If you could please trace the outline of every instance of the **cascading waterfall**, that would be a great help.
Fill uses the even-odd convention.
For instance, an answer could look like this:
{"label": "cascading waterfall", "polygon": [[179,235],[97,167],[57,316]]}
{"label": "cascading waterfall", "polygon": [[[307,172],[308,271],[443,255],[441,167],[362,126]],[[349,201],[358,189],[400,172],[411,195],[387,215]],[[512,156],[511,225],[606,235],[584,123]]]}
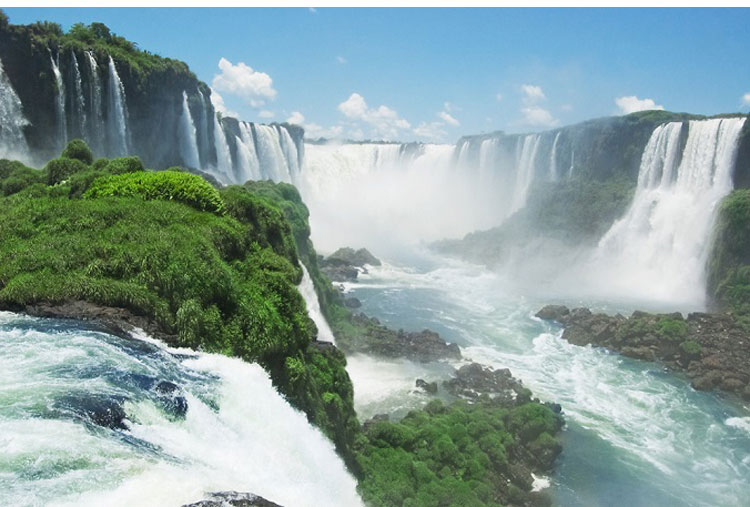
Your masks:
{"label": "cascading waterfall", "polygon": [[260,168],[260,161],[256,149],[255,141],[252,129],[250,125],[244,122],[240,122],[239,126],[240,130],[240,137],[236,139],[237,151],[239,164],[238,165],[238,176],[237,183],[243,183],[249,180],[258,180],[262,178]]}
{"label": "cascading waterfall", "polygon": [[280,146],[284,155],[284,159],[286,160],[290,181],[295,182],[298,178],[300,169],[298,161],[299,161],[298,152],[295,144],[287,129],[281,126],[277,125],[276,128],[279,134]]}
{"label": "cascading waterfall", "polygon": [[179,131],[179,142],[180,154],[183,160],[183,163],[192,168],[200,168],[200,160],[196,137],[196,130],[189,107],[187,94],[185,90],[182,93],[182,106]]}
{"label": "cascading waterfall", "polygon": [[262,177],[276,181],[291,182],[291,176],[288,162],[281,146],[281,141],[279,132],[274,126],[257,124],[253,126],[256,137],[257,153],[260,167],[263,172]]}
{"label": "cascading waterfall", "polygon": [[217,114],[214,114],[214,144],[217,157],[217,161],[215,169],[217,177],[224,183],[230,183],[234,181],[234,176],[232,173],[232,162],[230,149],[221,123]]}
{"label": "cascading waterfall", "polygon": [[679,148],[684,124],[675,122],[659,126],[654,131],[643,153],[636,192],[629,210],[601,239],[596,254],[604,272],[596,274],[610,280],[610,285],[617,293],[637,295],[650,299],[703,305],[705,268],[710,245],[709,238],[718,204],[733,188],[732,176],[740,132],[745,121],[744,117],[691,121],[687,124],[687,139],[680,158]]}
{"label": "cascading waterfall", "polygon": [[85,52],[89,66],[90,79],[88,80],[89,92],[90,129],[88,134],[89,138],[92,142],[92,148],[99,153],[103,152],[105,130],[101,128],[104,123],[103,117],[102,96],[101,79],[99,73],[99,68],[92,51]]}
{"label": "cascading waterfall", "polygon": [[29,124],[23,113],[23,108],[21,102],[4,70],[2,62],[0,60],[0,158],[16,159],[27,161],[29,157],[28,145],[22,128]]}
{"label": "cascading waterfall", "polygon": [[[72,321],[56,321],[0,312],[0,489],[5,505],[181,505],[202,500],[211,492],[232,490],[251,492],[283,505],[315,506],[324,505],[361,506],[355,481],[335,452],[333,444],[316,429],[275,390],[267,373],[258,365],[217,354],[205,354],[186,349],[172,349],[142,334],[135,338],[120,338]],[[95,423],[119,413],[126,419],[110,427]]]}
{"label": "cascading waterfall", "polygon": [[124,86],[121,81],[114,62],[110,55],[108,64],[109,74],[109,91],[108,128],[109,141],[108,145],[110,149],[114,149],[114,155],[121,156],[129,154],[130,148],[128,126],[128,116],[126,99]]}
{"label": "cascading waterfall", "polygon": [[210,142],[208,128],[208,120],[209,116],[213,115],[213,110],[209,108],[208,104],[203,94],[200,89],[197,89],[200,104],[199,115],[199,121],[200,125],[198,141],[198,152],[203,155],[204,159],[202,166],[208,166],[207,160],[210,149]]}
{"label": "cascading waterfall", "polygon": [[83,92],[82,79],[76,55],[74,51],[71,51],[71,64],[73,72],[75,92],[74,103],[74,118],[77,119],[78,137],[83,137],[87,132],[87,121],[85,105],[85,100]]}
{"label": "cascading waterfall", "polygon": [[318,340],[330,342],[335,344],[335,339],[333,333],[322,312],[317,294],[312,280],[307,269],[304,264],[300,263],[303,273],[303,278],[298,288],[306,303],[308,314],[315,324],[318,330]]}
{"label": "cascading waterfall", "polygon": [[528,192],[535,175],[535,164],[541,136],[537,135],[529,135],[519,138],[517,146],[517,165],[515,173],[516,177],[510,206],[509,215],[514,213],[524,207],[526,203]]}
{"label": "cascading waterfall", "polygon": [[56,90],[55,101],[55,105],[57,132],[57,143],[58,149],[60,152],[67,142],[67,120],[65,106],[65,89],[63,79],[57,62],[50,52],[50,59],[52,71],[55,79]]}
{"label": "cascading waterfall", "polygon": [[552,181],[556,181],[558,177],[557,170],[557,148],[558,142],[560,135],[559,131],[555,136],[551,149],[550,158],[550,167],[549,165],[550,178]]}

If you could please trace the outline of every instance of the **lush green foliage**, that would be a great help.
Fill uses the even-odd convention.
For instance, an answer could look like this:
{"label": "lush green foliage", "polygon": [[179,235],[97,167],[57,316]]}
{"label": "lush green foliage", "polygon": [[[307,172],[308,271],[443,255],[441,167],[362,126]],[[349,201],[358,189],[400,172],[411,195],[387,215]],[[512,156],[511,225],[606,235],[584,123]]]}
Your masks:
{"label": "lush green foliage", "polygon": [[750,189],[740,189],[733,192],[722,201],[713,241],[713,248],[709,264],[708,288],[716,306],[722,309],[731,310],[737,319],[746,329],[750,330]]}
{"label": "lush green foliage", "polygon": [[180,173],[172,171],[140,172],[112,175],[94,180],[84,195],[85,198],[116,197],[140,197],[146,200],[172,200],[187,204],[199,210],[222,214],[225,210],[224,202],[216,189],[199,176],[187,173]]}
{"label": "lush green foliage", "polygon": [[702,346],[694,340],[684,340],[680,345],[680,349],[682,353],[691,358],[699,357],[702,351]]}
{"label": "lush green foliage", "polygon": [[550,409],[538,403],[528,403],[509,408],[495,405],[488,401],[471,405],[459,402],[446,407],[439,401],[433,401],[422,410],[411,412],[398,423],[383,421],[368,423],[357,444],[359,459],[364,473],[359,490],[367,503],[386,506],[485,505],[526,504],[531,487],[528,471],[521,470],[515,456],[525,451],[542,453],[560,446],[554,436],[560,427],[560,421]]}
{"label": "lush green foliage", "polygon": [[74,174],[85,171],[89,168],[85,163],[77,159],[73,159],[62,157],[49,161],[45,167],[47,175],[47,183],[50,185],[54,185],[62,182]]}
{"label": "lush green foliage", "polygon": [[2,191],[2,195],[7,196],[18,192],[33,184],[46,182],[46,176],[44,172],[27,167],[20,162],[4,159],[0,159],[0,188]]}
{"label": "lush green foliage", "polygon": [[[100,169],[115,175],[137,172],[146,171],[139,157],[135,156],[127,156],[125,157],[119,157],[110,160]],[[99,159],[103,161],[107,159]],[[98,161],[97,163],[103,164]]]}
{"label": "lush green foliage", "polygon": [[87,144],[82,139],[73,139],[67,144],[60,157],[79,160],[87,165],[91,165],[93,161],[93,155]]}
{"label": "lush green foliage", "polygon": [[688,333],[688,325],[683,319],[675,319],[664,316],[659,319],[656,325],[657,328],[656,333],[661,336],[672,341],[678,341],[685,337]]}

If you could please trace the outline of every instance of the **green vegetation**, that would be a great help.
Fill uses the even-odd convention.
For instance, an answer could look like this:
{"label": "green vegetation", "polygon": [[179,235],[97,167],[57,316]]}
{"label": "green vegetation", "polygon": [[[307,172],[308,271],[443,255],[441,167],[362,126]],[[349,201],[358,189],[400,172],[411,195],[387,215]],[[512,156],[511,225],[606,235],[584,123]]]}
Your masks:
{"label": "green vegetation", "polygon": [[[412,412],[399,422],[378,421],[367,424],[357,443],[359,458],[364,474],[359,488],[365,502],[372,505],[395,506],[444,506],[527,504],[531,487],[529,470],[524,469],[519,456],[531,452],[538,456],[556,456],[560,444],[554,436],[561,426],[560,419],[548,408],[538,403],[527,403],[512,407],[497,406],[488,400],[475,404],[459,402],[446,406],[436,399],[421,410]],[[550,465],[542,460],[536,469]]]}
{"label": "green vegetation", "polygon": [[694,340],[684,340],[680,345],[680,349],[684,355],[690,358],[696,358],[700,356],[702,351],[702,346]]}
{"label": "green vegetation", "polygon": [[[225,213],[225,205],[217,190],[199,176],[188,173],[181,173],[173,171],[151,172],[142,171],[121,174],[95,179],[84,195],[84,198],[119,197],[140,197],[146,200],[171,200],[184,203],[199,210],[221,214]],[[109,163],[108,168],[113,164]]]}
{"label": "green vegetation", "polygon": [[[120,157],[109,160],[106,164],[104,164],[98,160],[97,163],[102,164],[101,169],[115,175],[145,171],[145,169],[139,157],[135,156],[128,156],[124,157]],[[99,159],[103,161],[107,159]]]}
{"label": "green vegetation", "polygon": [[93,155],[87,144],[82,139],[74,139],[67,144],[61,155],[62,158],[75,159],[80,161],[90,166],[93,162]]}
{"label": "green vegetation", "polygon": [[724,199],[721,205],[713,240],[713,247],[709,263],[708,290],[715,306],[720,309],[731,311],[737,320],[746,330],[750,331],[750,189],[740,189],[734,191]]}
{"label": "green vegetation", "polygon": [[6,196],[14,194],[33,184],[42,183],[46,182],[46,177],[43,172],[27,167],[20,162],[4,159],[0,159],[0,188],[2,191],[2,195]]}
{"label": "green vegetation", "polygon": [[46,164],[45,169],[47,176],[47,181],[48,185],[55,185],[60,183],[67,179],[74,174],[88,170],[88,165],[80,160],[62,157],[51,160]]}
{"label": "green vegetation", "polygon": [[667,316],[661,316],[656,324],[656,334],[671,341],[678,341],[688,335],[688,325],[684,320],[671,318]]}
{"label": "green vegetation", "polygon": [[[279,390],[329,436],[350,465],[355,465],[352,448],[358,424],[353,407],[352,388],[341,352],[312,346],[316,331],[296,286],[302,280],[292,228],[281,208],[292,207],[255,192],[252,186],[216,189],[194,174],[170,171],[111,174],[112,166],[132,165],[133,157],[110,161],[99,159],[90,166],[78,159],[61,158],[48,164],[46,172],[30,169],[17,162],[0,161],[0,185],[4,189],[24,175],[27,181],[0,202],[0,308],[16,310],[39,303],[58,304],[81,300],[100,305],[123,308],[150,319],[156,331],[175,344],[228,354],[264,364]],[[54,168],[53,186],[47,186],[49,168]],[[272,193],[274,184],[265,183],[266,193]],[[281,188],[278,193],[282,198],[289,189]]]}

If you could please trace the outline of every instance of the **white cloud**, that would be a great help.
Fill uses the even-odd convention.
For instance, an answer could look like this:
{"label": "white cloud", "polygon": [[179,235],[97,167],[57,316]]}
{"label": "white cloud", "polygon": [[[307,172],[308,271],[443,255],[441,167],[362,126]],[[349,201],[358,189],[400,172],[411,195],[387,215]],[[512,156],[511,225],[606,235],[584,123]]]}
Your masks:
{"label": "white cloud", "polygon": [[541,87],[536,85],[525,84],[521,86],[521,90],[524,95],[523,99],[525,104],[532,104],[547,99]]}
{"label": "white cloud", "polygon": [[336,61],[340,64],[347,64],[348,62],[348,61],[345,57],[341,56],[337,56],[336,59]]}
{"label": "white cloud", "polygon": [[531,126],[540,127],[551,127],[559,124],[558,120],[553,117],[551,113],[547,110],[538,106],[529,106],[521,109],[522,115],[523,113],[525,123]]}
{"label": "white cloud", "polygon": [[317,11],[315,7],[310,7],[308,8],[309,12],[313,13],[317,13]]}
{"label": "white cloud", "polygon": [[746,106],[750,106],[750,92],[748,92],[741,97],[741,101],[742,105]]}
{"label": "white cloud", "polygon": [[665,108],[661,105],[657,105],[653,99],[648,98],[640,99],[636,96],[624,96],[615,99],[615,102],[622,114],[628,114],[640,111],[651,110],[662,110]]}
{"label": "white cloud", "polygon": [[338,105],[338,109],[345,117],[353,122],[363,122],[369,126],[373,135],[386,139],[393,139],[397,138],[400,132],[411,127],[408,121],[400,117],[396,111],[384,105],[374,108],[370,108],[363,97],[356,92],[351,94],[349,98]]}
{"label": "white cloud", "polygon": [[438,116],[446,123],[453,126],[459,126],[460,124],[461,123],[450,114],[446,111],[442,111],[438,113]]}
{"label": "white cloud", "polygon": [[299,125],[305,129],[305,137],[311,139],[315,139],[323,137],[328,139],[341,137],[343,132],[343,127],[337,125],[329,128],[326,128],[314,123],[307,123],[303,114],[298,111],[293,111],[286,121],[288,123]]}
{"label": "white cloud", "polygon": [[234,111],[228,110],[224,102],[223,97],[219,93],[212,89],[212,92],[210,96],[211,102],[215,110],[216,111],[222,114],[222,116],[233,117],[237,118],[240,115]]}
{"label": "white cloud", "polygon": [[212,88],[224,92],[233,94],[241,98],[253,107],[261,107],[269,100],[273,100],[278,93],[273,87],[272,79],[268,74],[254,70],[243,62],[238,62],[235,66],[228,60],[222,57],[218,65],[222,73],[214,76],[212,83]]}
{"label": "white cloud", "polygon": [[444,110],[447,112],[461,111],[462,109],[449,101],[445,101],[443,105],[444,106]]}
{"label": "white cloud", "polygon": [[501,93],[497,93],[496,96],[496,100],[499,102],[503,100],[503,95]]}
{"label": "white cloud", "polygon": [[433,141],[440,141],[448,134],[442,129],[443,125],[443,122],[436,121],[428,123],[423,122],[414,129],[414,134],[426,140]]}
{"label": "white cloud", "polygon": [[261,118],[269,119],[274,117],[275,113],[273,111],[267,110],[261,110],[257,115]]}

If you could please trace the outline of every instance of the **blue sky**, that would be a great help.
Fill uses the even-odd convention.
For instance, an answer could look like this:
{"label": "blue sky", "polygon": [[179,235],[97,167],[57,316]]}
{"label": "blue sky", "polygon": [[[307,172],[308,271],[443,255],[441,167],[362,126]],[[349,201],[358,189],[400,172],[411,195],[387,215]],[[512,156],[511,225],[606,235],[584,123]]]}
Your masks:
{"label": "blue sky", "polygon": [[644,108],[662,107],[669,110],[708,114],[749,110],[750,103],[750,9],[529,9],[275,8],[215,9],[207,8],[5,8],[12,23],[23,24],[39,20],[58,21],[65,29],[74,23],[100,21],[148,51],[186,61],[197,76],[219,92],[227,110],[246,120],[267,122],[293,120],[304,125],[310,135],[454,142],[461,135],[500,130],[511,132],[534,131]]}

